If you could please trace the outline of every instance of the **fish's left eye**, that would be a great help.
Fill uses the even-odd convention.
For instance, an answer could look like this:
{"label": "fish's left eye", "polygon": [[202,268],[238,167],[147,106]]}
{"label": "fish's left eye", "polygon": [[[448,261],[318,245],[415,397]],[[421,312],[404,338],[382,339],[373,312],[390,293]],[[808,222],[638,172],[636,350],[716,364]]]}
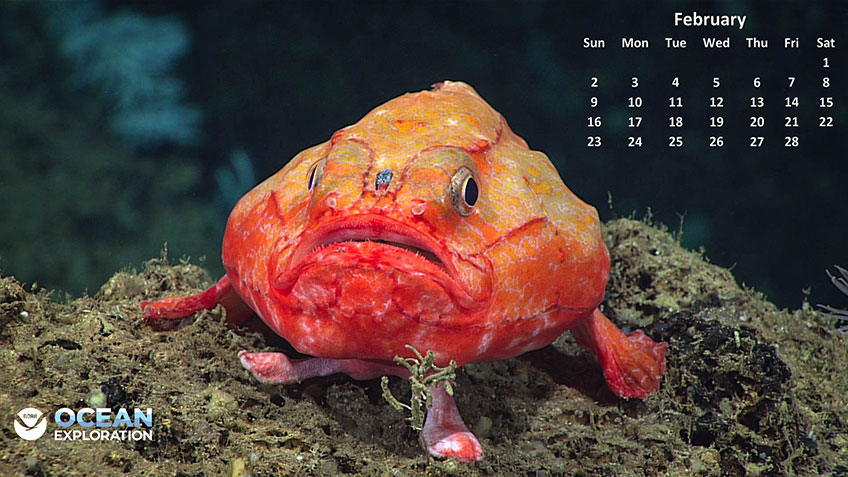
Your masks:
{"label": "fish's left eye", "polygon": [[472,171],[466,167],[461,167],[453,176],[450,183],[450,197],[456,211],[463,216],[469,216],[473,211],[479,197],[479,189],[476,181],[473,176]]}
{"label": "fish's left eye", "polygon": [[312,190],[314,186],[318,183],[323,175],[326,163],[326,158],[322,158],[312,164],[307,172],[307,186],[309,190]]}

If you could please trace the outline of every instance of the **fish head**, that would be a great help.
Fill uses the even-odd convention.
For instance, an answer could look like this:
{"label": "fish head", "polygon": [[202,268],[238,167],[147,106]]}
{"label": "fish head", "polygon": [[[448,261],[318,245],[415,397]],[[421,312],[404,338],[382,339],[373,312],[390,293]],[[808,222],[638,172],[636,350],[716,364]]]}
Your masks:
{"label": "fish head", "polygon": [[[272,296],[293,313],[325,319],[396,341],[386,348],[400,349],[406,343],[439,348],[431,338],[438,330],[470,328],[491,329],[501,324],[530,319],[563,307],[574,310],[574,320],[595,308],[602,298],[610,261],[602,239],[596,212],[567,189],[545,154],[529,150],[525,141],[512,132],[504,119],[467,84],[446,81],[427,91],[406,94],[377,107],[353,125],[337,131],[330,140],[300,153],[276,174],[240,201],[230,218],[224,244],[224,262],[231,274],[253,283],[267,282],[268,286],[254,285],[259,295]],[[273,328],[285,336],[294,334],[282,324]],[[442,355],[462,353],[456,348]]]}

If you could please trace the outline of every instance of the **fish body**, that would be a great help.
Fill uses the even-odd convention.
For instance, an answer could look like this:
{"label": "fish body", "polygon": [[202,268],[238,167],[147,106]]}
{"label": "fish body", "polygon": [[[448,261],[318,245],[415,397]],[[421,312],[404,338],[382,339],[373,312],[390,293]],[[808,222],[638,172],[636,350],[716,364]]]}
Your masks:
{"label": "fish body", "polygon": [[[510,130],[505,120],[465,84],[447,82],[433,90],[404,95],[374,110],[356,124],[338,131],[331,140],[302,152],[277,173],[245,196],[232,211],[224,236],[223,261],[235,289],[275,332],[287,339],[300,353],[333,358],[366,358],[387,360],[410,353],[404,345],[436,352],[438,364],[473,362],[511,357],[544,346],[589,315],[602,300],[610,261],[601,236],[597,213],[568,190],[545,154],[529,150],[525,142]],[[470,215],[458,210],[453,200],[465,200],[454,177],[468,170],[479,191]],[[391,170],[391,182],[377,187],[377,175]]]}
{"label": "fish body", "polygon": [[[374,109],[355,124],[337,131],[330,140],[305,150],[240,200],[229,217],[221,253],[227,273],[215,287],[193,297],[170,298],[146,304],[148,317],[180,317],[222,302],[235,319],[251,310],[300,352],[317,358],[298,362],[278,353],[240,353],[242,363],[263,381],[290,382],[314,375],[342,372],[361,378],[385,373],[395,356],[413,357],[407,345],[435,354],[438,366],[508,358],[548,345],[566,330],[572,330],[579,343],[597,352],[610,387],[619,395],[643,397],[656,389],[665,365],[665,344],[656,344],[639,331],[625,336],[599,312],[609,271],[609,254],[603,242],[597,211],[570,192],[545,154],[533,150],[508,127],[506,120],[465,83],[445,81],[426,91],[405,94]],[[457,418],[431,425],[429,429],[458,431],[424,439],[431,453],[468,460],[480,459],[483,451]],[[445,438],[462,452],[439,453],[435,448]],[[455,410],[452,398],[436,400]]]}

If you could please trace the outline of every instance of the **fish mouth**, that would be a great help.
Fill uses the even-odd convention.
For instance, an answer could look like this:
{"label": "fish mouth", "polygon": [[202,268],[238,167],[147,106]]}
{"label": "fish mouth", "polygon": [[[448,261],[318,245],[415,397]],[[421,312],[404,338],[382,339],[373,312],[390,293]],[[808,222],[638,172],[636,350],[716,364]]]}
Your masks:
{"label": "fish mouth", "polygon": [[331,246],[335,244],[365,242],[371,242],[391,247],[408,251],[444,270],[449,273],[448,267],[435,252],[416,244],[419,243],[405,236],[394,236],[394,239],[388,239],[369,237],[359,238],[354,235],[354,238],[343,238],[339,237],[330,239],[326,242],[315,247],[313,251]]}
{"label": "fish mouth", "polygon": [[387,217],[363,214],[334,220],[322,224],[306,234],[291,254],[287,268],[291,270],[315,253],[338,244],[369,242],[390,248],[404,254],[412,254],[415,262],[425,261],[430,265],[453,277],[457,271],[451,266],[450,254],[446,248],[433,238],[411,226]]}
{"label": "fish mouth", "polygon": [[410,225],[382,215],[361,214],[329,220],[306,232],[292,251],[283,272],[276,281],[275,286],[279,289],[290,289],[297,281],[301,273],[309,267],[343,254],[356,255],[364,262],[373,263],[375,267],[390,267],[405,273],[428,276],[443,287],[461,308],[474,307],[475,300],[463,284],[454,262],[456,256],[439,240]]}

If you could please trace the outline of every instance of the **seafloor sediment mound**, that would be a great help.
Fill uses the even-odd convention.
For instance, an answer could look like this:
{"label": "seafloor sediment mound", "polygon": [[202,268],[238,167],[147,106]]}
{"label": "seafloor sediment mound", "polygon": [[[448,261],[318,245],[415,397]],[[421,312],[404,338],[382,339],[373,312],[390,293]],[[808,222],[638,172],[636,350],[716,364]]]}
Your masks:
{"label": "seafloor sediment mound", "polygon": [[[220,308],[180,322],[169,330],[153,329],[141,320],[140,300],[199,291],[211,282],[201,268],[153,259],[141,273],[117,273],[93,296],[62,303],[53,300],[53,292],[25,289],[12,277],[0,278],[0,475],[84,475],[128,473],[138,475],[300,475],[304,474],[397,475],[811,475],[848,474],[848,338],[829,332],[834,325],[807,305],[795,312],[781,311],[754,292],[739,288],[728,271],[710,264],[698,254],[682,249],[670,234],[637,221],[622,219],[604,225],[613,261],[604,312],[620,326],[644,329],[652,338],[668,342],[668,366],[660,391],[643,401],[618,399],[607,390],[597,362],[566,334],[551,346],[512,360],[466,365],[459,373],[456,388],[459,410],[485,446],[486,458],[475,466],[433,460],[422,452],[404,417],[382,400],[379,380],[356,382],[340,376],[311,380],[292,387],[261,386],[239,366],[236,351],[285,347],[283,340],[254,331],[226,328]],[[11,427],[19,410],[32,406],[51,414],[60,407],[79,408],[98,403],[114,408],[151,407],[154,414],[154,440],[134,442],[54,441],[49,433],[36,441],[24,441]],[[404,380],[392,379],[392,392],[407,401],[410,393]]]}

